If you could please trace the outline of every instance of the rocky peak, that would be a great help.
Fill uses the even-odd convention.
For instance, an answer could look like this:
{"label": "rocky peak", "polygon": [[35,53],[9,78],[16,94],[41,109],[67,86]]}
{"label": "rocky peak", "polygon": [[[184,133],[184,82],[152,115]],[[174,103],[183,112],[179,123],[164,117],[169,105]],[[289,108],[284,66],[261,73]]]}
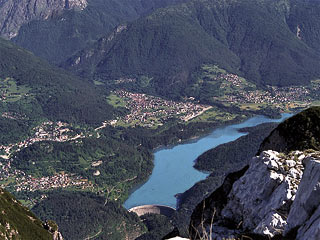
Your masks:
{"label": "rocky peak", "polygon": [[286,224],[285,214],[289,209],[294,199],[302,176],[303,170],[302,159],[306,156],[301,152],[294,152],[287,156],[283,156],[279,153],[274,151],[263,151],[261,155],[252,159],[248,170],[245,175],[241,177],[238,181],[234,183],[233,187],[228,197],[228,202],[222,211],[222,216],[229,221],[233,221],[238,226],[247,231],[252,231],[255,233],[267,235],[272,237],[283,231]]}
{"label": "rocky peak", "polygon": [[[250,163],[247,171],[233,183],[232,187],[222,205],[218,209],[219,204],[213,202],[208,206],[204,206],[201,214],[193,214],[191,224],[192,228],[196,229],[193,233],[194,239],[197,239],[195,232],[208,232],[213,231],[214,239],[219,239],[231,237],[238,237],[245,233],[257,234],[267,239],[271,237],[280,236],[285,237],[293,234],[298,239],[319,239],[320,229],[320,159],[320,152],[316,151],[293,151],[288,154],[279,153],[275,151],[264,151],[258,156],[253,158]],[[199,216],[205,217],[211,215],[212,219],[201,219],[199,222]],[[209,198],[213,199],[216,198],[217,190]],[[200,225],[196,223],[203,223]]]}
{"label": "rocky peak", "polygon": [[83,10],[88,5],[87,0],[0,0],[0,36],[7,38],[12,38],[16,36],[21,26],[33,20],[46,19],[50,18],[52,16],[60,13],[64,10],[72,9],[79,10]]}

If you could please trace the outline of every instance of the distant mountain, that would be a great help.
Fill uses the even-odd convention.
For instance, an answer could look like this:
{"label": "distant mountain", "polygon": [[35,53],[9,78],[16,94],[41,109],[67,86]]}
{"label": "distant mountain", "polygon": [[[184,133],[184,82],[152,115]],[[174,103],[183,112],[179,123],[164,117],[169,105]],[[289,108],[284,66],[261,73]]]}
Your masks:
{"label": "distant mountain", "polygon": [[172,93],[180,95],[185,87],[197,81],[196,71],[204,64],[214,64],[230,72],[236,73],[261,86],[271,85],[282,86],[307,84],[312,79],[320,77],[320,17],[320,2],[304,2],[292,0],[279,1],[261,0],[245,0],[241,1],[221,0],[194,0],[156,11],[150,15],[128,24],[121,32],[103,37],[97,42],[73,56],[64,66],[82,75],[89,76],[105,81],[122,77],[134,77],[138,79],[143,76],[151,79],[148,86],[164,94]]}
{"label": "distant mountain", "polygon": [[[182,0],[85,0],[65,0],[35,1],[35,7],[24,4],[26,2],[31,5],[34,1],[28,0],[23,1],[14,1],[14,6],[7,3],[0,8],[0,15],[7,20],[2,23],[4,29],[0,34],[3,36],[9,36],[5,29],[7,26],[18,25],[17,27],[12,27],[14,30],[9,37],[14,37],[12,40],[19,45],[32,51],[38,56],[45,58],[51,62],[58,63],[65,60],[77,51],[81,50],[88,44],[93,42],[104,35],[112,31],[112,29],[121,23],[127,21],[131,21],[157,8],[184,1]],[[13,11],[14,17],[11,17]],[[0,30],[1,28],[1,19],[0,21]]]}
{"label": "distant mountain", "polygon": [[0,239],[13,239],[36,240],[64,240],[58,230],[57,226],[54,222],[50,221],[46,223],[41,222],[30,210],[22,206],[22,204],[15,199],[11,194],[4,190],[0,188]]}
{"label": "distant mountain", "polygon": [[[8,41],[0,39],[0,76],[2,87],[1,93],[2,97],[0,104],[2,112],[13,112],[28,119],[37,119],[44,118],[69,122],[73,122],[93,124],[97,124],[111,117],[112,111],[112,107],[106,103],[104,96],[94,88],[93,84],[79,78],[60,69],[51,66],[46,62],[36,57],[29,52],[12,44]],[[16,89],[12,87],[14,85]]]}
{"label": "distant mountain", "polygon": [[0,0],[0,35],[7,38],[12,38],[16,36],[21,26],[24,24],[34,20],[44,20],[49,18],[60,13],[64,10],[68,10],[72,9],[83,10],[87,5],[87,0]]}

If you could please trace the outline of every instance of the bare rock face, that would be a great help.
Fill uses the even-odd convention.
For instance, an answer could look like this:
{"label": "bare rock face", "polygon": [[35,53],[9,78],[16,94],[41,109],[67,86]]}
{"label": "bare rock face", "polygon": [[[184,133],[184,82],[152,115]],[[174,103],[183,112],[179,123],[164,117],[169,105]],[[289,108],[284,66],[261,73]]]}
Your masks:
{"label": "bare rock face", "polygon": [[297,239],[320,239],[320,160],[312,156],[304,159],[305,169],[303,178],[300,184],[296,195],[296,199],[292,205],[288,217],[287,222],[286,233],[295,228],[299,227]]}
{"label": "bare rock face", "polygon": [[60,13],[64,10],[69,9],[83,10],[88,5],[87,0],[0,0],[0,36],[10,39],[16,36],[21,26],[33,20],[46,19],[52,16]]}
{"label": "bare rock face", "polygon": [[[231,237],[241,237],[242,234],[256,234],[267,239],[275,236],[290,237],[303,240],[308,239],[320,239],[320,152],[316,151],[294,151],[287,154],[279,153],[275,151],[268,150],[263,152],[258,156],[252,159],[246,172],[234,182],[227,196],[222,199],[217,198],[218,192],[214,192],[210,197],[200,204],[208,203],[198,214],[193,213],[191,224],[202,222],[201,226],[196,225],[191,227],[202,233],[198,236],[208,233],[212,231],[212,239],[221,239]],[[213,211],[215,212],[215,216],[211,219],[205,219]],[[199,216],[205,218],[199,221]],[[197,236],[191,239],[200,239]],[[200,207],[195,210],[199,211]]]}
{"label": "bare rock face", "polygon": [[320,239],[320,206],[319,206],[316,211],[310,218],[303,226],[299,228],[298,233],[296,239],[299,240],[316,240]]}
{"label": "bare rock face", "polygon": [[282,158],[278,152],[270,151],[265,151],[258,157],[253,158],[250,163],[250,167],[244,176],[234,183],[233,187],[228,197],[228,203],[222,211],[222,217],[235,221],[238,226],[242,226],[242,229],[246,231],[253,231],[254,233],[267,235],[272,237],[282,232],[287,224],[283,213],[288,212],[289,208],[295,197],[302,174],[303,166],[301,160],[302,152],[293,152],[289,158]]}

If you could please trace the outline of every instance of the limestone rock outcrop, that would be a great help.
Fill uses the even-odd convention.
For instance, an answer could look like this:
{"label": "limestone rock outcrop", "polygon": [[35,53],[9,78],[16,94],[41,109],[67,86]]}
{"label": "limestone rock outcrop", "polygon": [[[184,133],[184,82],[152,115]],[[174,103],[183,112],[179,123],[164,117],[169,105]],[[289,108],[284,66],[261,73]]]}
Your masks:
{"label": "limestone rock outcrop", "polygon": [[[206,204],[210,202],[209,206],[203,206],[203,211],[199,214],[194,213],[191,222],[193,239],[196,239],[205,232],[213,231],[213,239],[218,239],[227,238],[231,236],[238,237],[245,233],[256,234],[267,239],[276,236],[293,236],[299,239],[320,239],[320,152],[314,151],[293,151],[288,154],[279,153],[275,151],[264,151],[258,156],[253,158],[250,163],[248,170],[234,182],[226,198],[217,200],[221,203],[206,201]],[[215,196],[219,192],[215,191],[208,199],[219,199]],[[209,212],[214,212],[211,219],[206,219],[210,216]],[[199,216],[205,217],[199,221]]]}
{"label": "limestone rock outcrop", "polygon": [[289,232],[293,229],[298,227],[297,239],[306,239],[313,240],[320,239],[320,159],[312,157],[312,156],[304,159],[305,170],[304,171],[304,175],[300,183],[299,188],[296,194],[296,199],[293,203],[290,210],[287,220],[287,225],[285,230],[285,234]]}
{"label": "limestone rock outcrop", "polygon": [[83,10],[88,5],[87,0],[0,0],[0,36],[10,39],[16,36],[21,26],[33,20],[46,19],[52,16],[60,13],[64,10],[72,9]]}
{"label": "limestone rock outcrop", "polygon": [[293,201],[302,175],[303,166],[301,160],[304,155],[300,152],[293,152],[289,159],[281,158],[279,152],[269,151],[265,151],[258,157],[253,158],[250,163],[250,167],[244,176],[234,183],[233,187],[228,197],[228,202],[222,211],[222,217],[229,219],[246,230],[253,230],[254,233],[265,234],[272,237],[282,231],[286,225],[286,220],[282,213],[289,211],[287,210]]}

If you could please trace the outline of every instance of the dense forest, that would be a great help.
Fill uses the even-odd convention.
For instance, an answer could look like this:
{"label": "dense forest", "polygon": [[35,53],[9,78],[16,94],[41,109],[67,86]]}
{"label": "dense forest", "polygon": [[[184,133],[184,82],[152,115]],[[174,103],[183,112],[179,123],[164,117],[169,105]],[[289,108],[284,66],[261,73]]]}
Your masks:
{"label": "dense forest", "polygon": [[240,169],[242,166],[241,162],[245,162],[257,153],[261,143],[278,124],[276,123],[266,123],[250,128],[244,128],[239,131],[241,132],[248,133],[248,135],[243,136],[236,140],[230,143],[222,144],[217,147],[206,152],[199,156],[195,161],[195,168],[199,170],[212,172],[216,175],[220,175],[217,173],[225,168],[238,168],[237,166],[240,162]]}
{"label": "dense forest", "polygon": [[32,209],[33,212],[43,220],[52,219],[57,223],[65,239],[75,240],[88,238],[92,236],[98,236],[94,239],[108,239],[113,240],[124,239],[129,236],[138,236],[146,230],[136,215],[128,212],[117,203],[113,202],[109,202],[106,204],[104,198],[91,193],[77,193],[56,191],[49,193],[47,198]]}
{"label": "dense forest", "polygon": [[[259,149],[259,153],[267,149],[273,149],[280,152],[289,152],[295,150],[300,150],[309,149],[320,150],[320,130],[318,124],[320,116],[320,107],[312,107],[304,111],[303,111],[289,119],[280,124],[267,138],[265,138]],[[294,129],[294,131],[288,131],[288,129]]]}
{"label": "dense forest", "polygon": [[88,5],[83,11],[74,11],[66,10],[58,15],[55,14],[48,19],[42,20],[41,19],[32,21],[22,26],[17,36],[12,39],[13,42],[33,52],[38,56],[57,64],[65,60],[73,54],[94,42],[101,37],[112,32],[119,24],[139,18],[141,15],[145,15],[158,8],[181,2],[184,0],[120,0],[116,1],[110,0],[88,0]]}
{"label": "dense forest", "polygon": [[18,101],[0,102],[2,111],[9,111],[16,112],[31,119],[35,119],[48,118],[52,120],[92,124],[97,124],[112,117],[112,108],[106,101],[103,94],[90,83],[60,69],[53,67],[46,62],[40,59],[29,52],[10,43],[10,42],[0,39],[0,79],[12,78],[20,88],[24,87],[29,89],[28,94]]}
{"label": "dense forest", "polygon": [[[112,38],[105,36],[95,43],[76,54],[66,62],[63,66],[85,76],[90,76],[105,82],[122,77],[130,77],[138,79],[145,77],[152,79],[145,88],[154,90],[164,96],[177,97],[185,94],[184,89],[192,83],[197,81],[194,74],[202,64],[215,64],[228,71],[239,74],[259,86],[271,85],[276,86],[305,85],[320,76],[319,55],[319,34],[311,29],[318,29],[320,25],[319,10],[320,6],[318,2],[307,3],[293,0],[289,1],[275,2],[257,0],[254,4],[250,1],[202,1],[196,0],[158,10],[129,24]],[[297,28],[301,29],[300,34],[297,38]]]}

